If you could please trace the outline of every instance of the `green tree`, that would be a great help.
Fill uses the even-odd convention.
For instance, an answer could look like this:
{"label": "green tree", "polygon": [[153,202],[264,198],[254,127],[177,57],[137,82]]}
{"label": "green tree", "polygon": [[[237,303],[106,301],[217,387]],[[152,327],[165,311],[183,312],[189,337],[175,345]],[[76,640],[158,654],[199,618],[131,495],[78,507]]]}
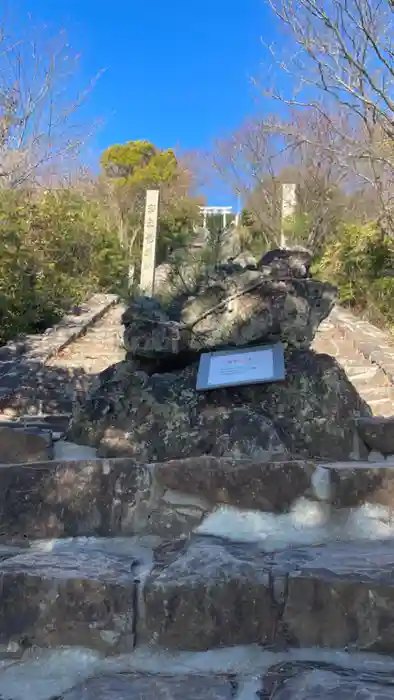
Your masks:
{"label": "green tree", "polygon": [[123,246],[129,250],[134,261],[138,264],[141,250],[146,188],[156,188],[160,189],[160,207],[159,214],[157,262],[162,262],[173,249],[184,245],[192,234],[194,225],[198,222],[200,201],[191,195],[191,177],[189,172],[178,160],[173,149],[159,150],[151,142],[139,140],[111,146],[102,154],[101,163],[104,178],[109,186],[119,214],[119,237]]}

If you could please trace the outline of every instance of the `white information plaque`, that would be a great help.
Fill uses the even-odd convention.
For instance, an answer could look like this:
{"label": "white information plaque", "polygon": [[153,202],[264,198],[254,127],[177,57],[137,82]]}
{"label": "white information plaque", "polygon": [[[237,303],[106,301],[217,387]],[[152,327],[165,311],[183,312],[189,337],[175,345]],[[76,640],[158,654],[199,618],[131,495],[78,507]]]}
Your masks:
{"label": "white information plaque", "polygon": [[236,349],[229,351],[206,353],[201,356],[196,385],[197,390],[207,390],[221,387],[270,382],[283,380],[285,376],[284,359],[284,348],[282,343],[269,346],[261,346],[256,348]]}
{"label": "white information plaque", "polygon": [[208,385],[212,386],[233,384],[234,382],[245,381],[253,382],[261,380],[262,376],[269,377],[273,377],[273,358],[272,349],[266,349],[253,352],[243,353],[221,356],[211,356],[208,378]]}

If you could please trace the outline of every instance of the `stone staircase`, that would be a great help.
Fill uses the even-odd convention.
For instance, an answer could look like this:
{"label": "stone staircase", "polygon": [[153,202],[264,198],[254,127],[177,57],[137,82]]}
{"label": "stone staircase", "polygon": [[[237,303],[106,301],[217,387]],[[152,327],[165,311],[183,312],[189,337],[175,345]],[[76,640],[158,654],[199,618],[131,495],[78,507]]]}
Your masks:
{"label": "stone staircase", "polygon": [[0,696],[8,700],[40,699],[95,700],[139,698],[234,698],[238,700],[332,698],[371,697],[393,698],[394,640],[394,562],[392,510],[394,463],[377,466],[369,463],[321,464],[313,461],[259,462],[202,457],[152,465],[138,464],[126,459],[42,463],[0,468],[1,491],[0,602],[1,629]]}
{"label": "stone staircase", "polygon": [[[336,358],[347,373],[348,377],[362,397],[370,405],[374,415],[392,416],[394,412],[394,385],[380,365],[375,363],[361,353],[357,346],[358,333],[356,328],[352,328],[350,333],[344,335],[343,329],[336,321],[336,316],[334,315],[322,323],[316,336],[312,347],[316,352],[329,354]],[[381,333],[378,329],[374,329],[377,335]],[[380,342],[378,337],[376,342]]]}
{"label": "stone staircase", "polygon": [[[151,465],[128,459],[59,459],[54,452],[37,462],[0,465],[0,700],[169,700],[328,700],[358,697],[394,700],[394,447],[394,423],[376,418],[359,423],[360,434],[370,450],[369,460],[330,464],[314,460],[294,459],[263,462],[207,457],[192,458]],[[43,438],[46,448],[66,430],[74,393],[85,390],[95,373],[123,358],[120,319],[123,309],[112,297],[94,301],[95,313],[88,309],[39,341],[31,338],[23,351],[14,345],[0,356],[1,427],[12,425]],[[336,309],[315,337],[314,350],[335,356],[376,416],[392,416],[393,382],[389,337]]]}
{"label": "stone staircase", "polygon": [[[24,354],[18,355],[13,343],[0,350],[0,419],[16,418],[21,415],[28,416],[66,414],[71,412],[73,400],[77,392],[86,391],[93,376],[112,364],[123,359],[121,316],[125,309],[114,295],[96,295],[79,314],[66,317],[65,321],[42,336],[32,336],[27,339],[27,348]],[[2,360],[2,354],[7,359]]]}

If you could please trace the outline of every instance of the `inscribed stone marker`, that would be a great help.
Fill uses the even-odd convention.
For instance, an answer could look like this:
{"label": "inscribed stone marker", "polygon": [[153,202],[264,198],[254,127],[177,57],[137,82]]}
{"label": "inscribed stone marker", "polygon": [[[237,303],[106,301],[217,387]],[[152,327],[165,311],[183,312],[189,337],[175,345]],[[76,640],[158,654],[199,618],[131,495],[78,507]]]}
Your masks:
{"label": "inscribed stone marker", "polygon": [[141,293],[147,296],[153,296],[154,290],[154,282],[156,254],[157,224],[158,218],[159,190],[147,190],[146,195],[143,247],[141,264],[140,287]]}
{"label": "inscribed stone marker", "polygon": [[196,390],[206,390],[223,387],[237,386],[247,384],[256,384],[283,380],[285,376],[284,357],[284,345],[279,343],[274,345],[251,348],[245,348],[201,354],[196,386]]}
{"label": "inscribed stone marker", "polygon": [[295,214],[297,200],[296,197],[296,184],[282,184],[282,219],[281,242],[281,247],[285,247],[286,244],[284,227],[285,221],[290,218]]}

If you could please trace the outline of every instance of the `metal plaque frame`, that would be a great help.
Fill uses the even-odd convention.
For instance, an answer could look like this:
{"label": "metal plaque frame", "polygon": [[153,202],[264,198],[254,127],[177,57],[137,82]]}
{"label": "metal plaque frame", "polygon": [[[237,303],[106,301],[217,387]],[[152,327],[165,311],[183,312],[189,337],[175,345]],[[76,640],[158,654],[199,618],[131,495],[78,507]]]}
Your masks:
{"label": "metal plaque frame", "polygon": [[[219,388],[227,388],[251,384],[261,384],[284,380],[286,375],[285,371],[284,352],[284,345],[280,343],[269,345],[263,345],[246,348],[234,348],[228,350],[205,353],[201,355],[197,377],[196,386],[196,391],[207,391]],[[252,354],[255,352],[265,351],[272,350],[273,372],[271,376],[251,381],[250,379],[240,380],[229,383],[208,384],[211,359],[214,357],[247,354]]]}

